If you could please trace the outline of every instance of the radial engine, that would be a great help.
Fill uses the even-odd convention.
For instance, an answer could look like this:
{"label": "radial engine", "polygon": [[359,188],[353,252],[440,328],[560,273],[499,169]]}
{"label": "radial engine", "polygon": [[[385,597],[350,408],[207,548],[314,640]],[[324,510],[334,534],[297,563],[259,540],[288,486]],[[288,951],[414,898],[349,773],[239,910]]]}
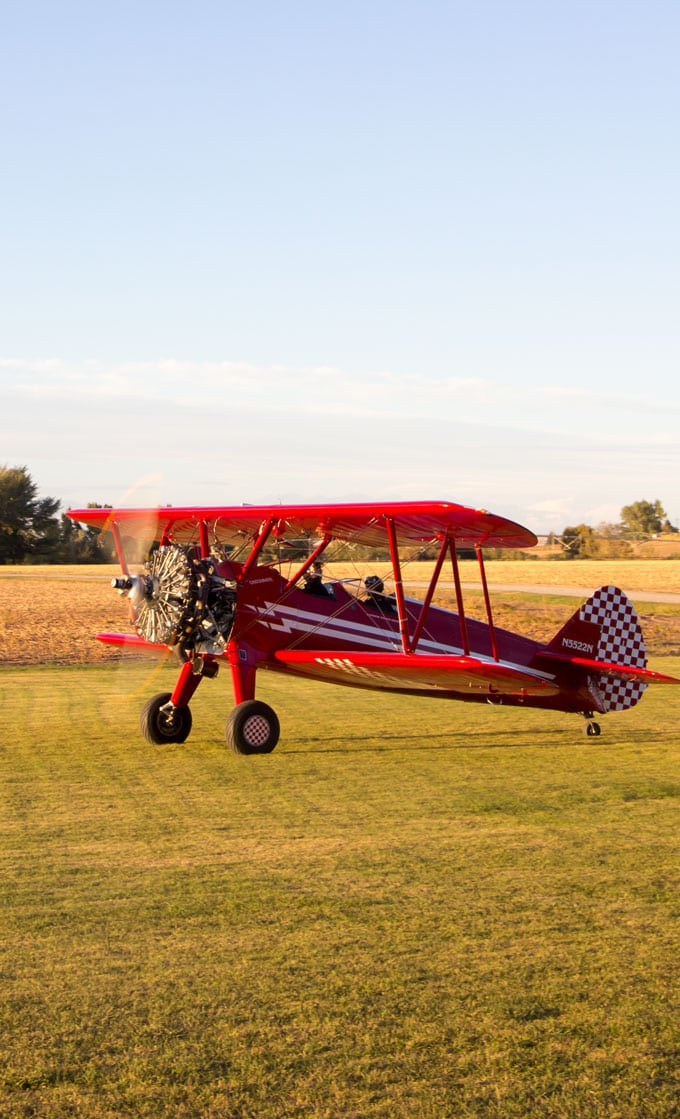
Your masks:
{"label": "radial engine", "polygon": [[234,620],[236,604],[236,588],[234,583],[220,576],[212,558],[196,558],[192,550],[171,543],[160,547],[152,555],[141,574],[113,579],[112,586],[129,597],[136,629],[145,640],[174,647],[183,655],[220,655],[225,651]]}

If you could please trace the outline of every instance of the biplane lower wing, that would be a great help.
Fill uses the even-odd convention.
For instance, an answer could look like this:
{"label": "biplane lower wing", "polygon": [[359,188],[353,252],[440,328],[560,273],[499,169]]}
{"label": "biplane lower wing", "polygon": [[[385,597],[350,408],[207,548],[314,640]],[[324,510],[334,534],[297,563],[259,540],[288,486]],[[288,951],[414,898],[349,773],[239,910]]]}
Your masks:
{"label": "biplane lower wing", "polygon": [[297,672],[336,683],[393,690],[440,692],[455,695],[482,695],[517,698],[535,696],[546,697],[557,694],[559,690],[552,677],[546,673],[528,671],[522,668],[485,660],[472,656],[350,651],[279,650],[273,654],[276,661]]}
{"label": "biplane lower wing", "polygon": [[109,632],[103,632],[96,635],[96,639],[100,642],[104,644],[120,647],[126,647],[138,650],[142,652],[157,653],[167,651],[168,646],[161,644],[148,641],[136,634],[124,634]]}

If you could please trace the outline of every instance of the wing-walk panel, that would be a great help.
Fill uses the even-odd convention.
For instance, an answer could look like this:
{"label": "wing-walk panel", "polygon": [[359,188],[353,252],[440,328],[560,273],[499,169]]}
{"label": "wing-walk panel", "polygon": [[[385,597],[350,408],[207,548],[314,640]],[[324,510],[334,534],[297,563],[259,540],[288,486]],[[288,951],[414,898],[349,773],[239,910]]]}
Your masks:
{"label": "wing-walk panel", "polygon": [[559,690],[552,676],[545,673],[533,673],[518,667],[466,656],[387,653],[380,652],[281,650],[273,654],[276,661],[300,673],[333,682],[392,689],[516,697],[545,696],[557,695]]}

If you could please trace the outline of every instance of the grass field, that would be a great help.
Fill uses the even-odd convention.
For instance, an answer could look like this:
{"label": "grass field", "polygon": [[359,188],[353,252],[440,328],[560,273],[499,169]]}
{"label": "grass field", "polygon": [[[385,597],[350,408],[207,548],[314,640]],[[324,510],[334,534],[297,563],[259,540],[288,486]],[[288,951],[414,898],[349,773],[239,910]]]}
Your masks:
{"label": "grass field", "polygon": [[[194,700],[194,732],[184,747],[150,748],[137,733],[137,713],[144,696],[170,686],[171,672],[124,660],[108,666],[4,667],[0,675],[2,819],[2,1057],[1,1118],[190,1119],[405,1119],[550,1117],[554,1119],[667,1119],[680,1115],[679,689],[651,688],[635,710],[603,719],[603,737],[586,740],[576,717],[357,693],[263,674],[259,693],[281,714],[282,742],[271,757],[238,758],[226,752],[221,731],[230,700],[226,674],[202,685]],[[678,675],[677,659],[657,659],[652,667]]]}

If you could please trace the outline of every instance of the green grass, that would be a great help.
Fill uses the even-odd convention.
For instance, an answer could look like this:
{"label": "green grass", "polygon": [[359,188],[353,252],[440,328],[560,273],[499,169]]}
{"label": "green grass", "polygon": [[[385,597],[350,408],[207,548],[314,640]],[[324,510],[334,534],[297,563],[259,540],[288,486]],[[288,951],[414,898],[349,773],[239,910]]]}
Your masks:
{"label": "green grass", "polygon": [[[194,732],[184,747],[152,748],[137,733],[137,713],[144,696],[169,687],[173,676],[134,661],[117,668],[6,669],[0,673],[2,858],[2,1058],[0,1116],[180,1119],[517,1117],[655,1119],[680,1115],[679,920],[680,688],[651,688],[634,711],[602,719],[603,737],[586,740],[577,717],[355,692],[261,674],[259,694],[279,710],[283,740],[271,757],[239,758],[225,752],[222,730],[230,699],[227,675],[202,685],[194,701]],[[651,666],[678,675],[677,660]]]}

